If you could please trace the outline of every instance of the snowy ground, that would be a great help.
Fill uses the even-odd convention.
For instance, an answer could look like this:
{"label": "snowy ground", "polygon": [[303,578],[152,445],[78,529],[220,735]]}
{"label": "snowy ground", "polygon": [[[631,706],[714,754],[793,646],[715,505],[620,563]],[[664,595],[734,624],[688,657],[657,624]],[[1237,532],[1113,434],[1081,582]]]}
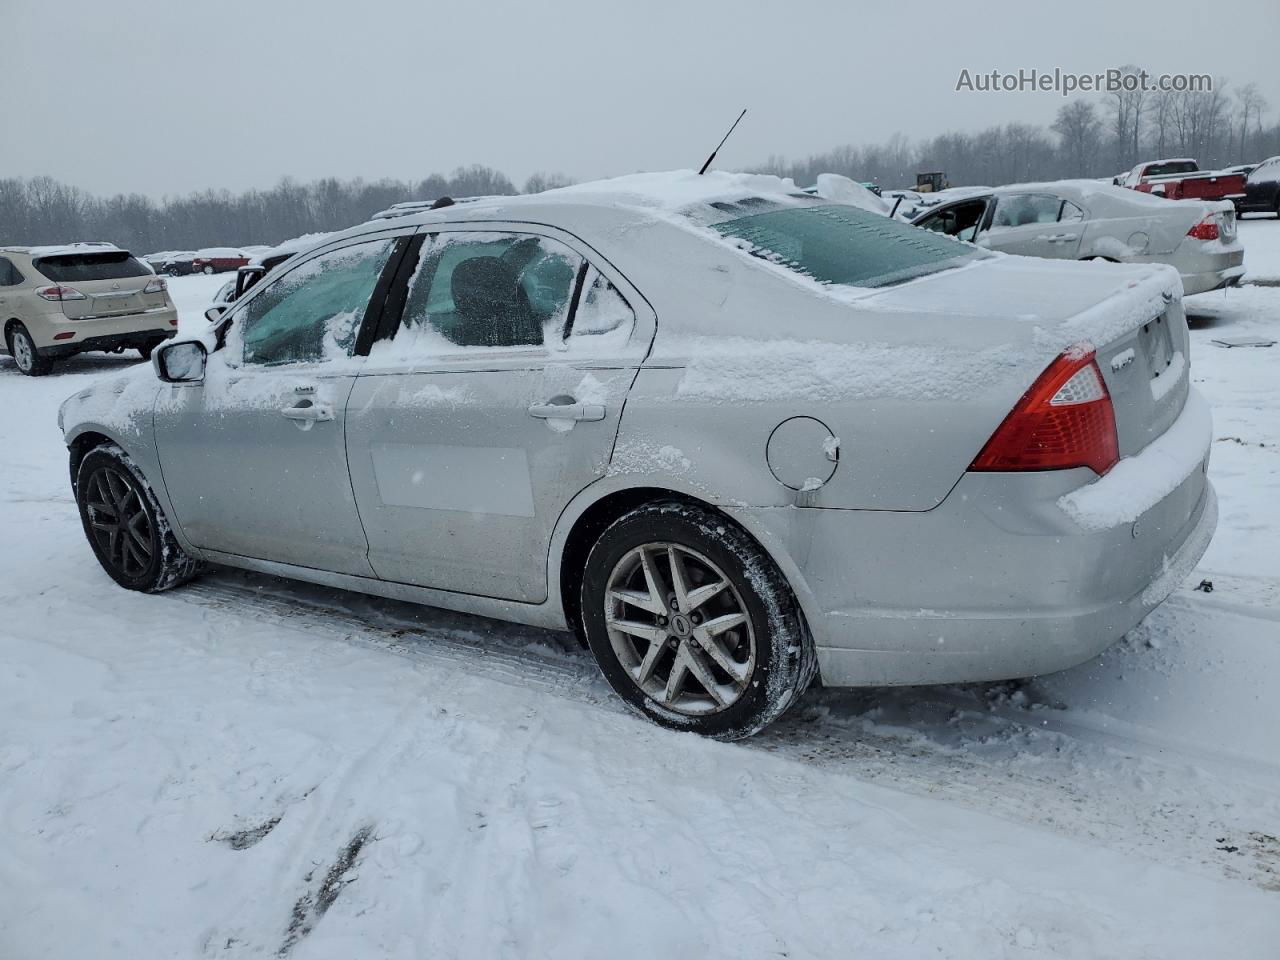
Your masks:
{"label": "snowy ground", "polygon": [[[1118,646],[1081,668],[1023,684],[813,694],[776,730],[732,746],[660,730],[624,712],[586,657],[561,635],[225,571],[159,597],[119,590],[97,567],[79,529],[54,416],[59,401],[94,378],[134,361],[99,357],[72,361],[44,380],[25,379],[0,358],[0,753],[0,958],[291,957],[976,957],[1275,958],[1280,950],[1280,549],[1280,349],[1219,349],[1214,336],[1280,333],[1280,287],[1255,286],[1192,298],[1193,378],[1215,405],[1217,437],[1211,469],[1223,508],[1217,538],[1189,583]],[[1280,222],[1244,221],[1250,277],[1280,280]],[[188,277],[172,283],[186,325],[194,322],[222,278]]]}

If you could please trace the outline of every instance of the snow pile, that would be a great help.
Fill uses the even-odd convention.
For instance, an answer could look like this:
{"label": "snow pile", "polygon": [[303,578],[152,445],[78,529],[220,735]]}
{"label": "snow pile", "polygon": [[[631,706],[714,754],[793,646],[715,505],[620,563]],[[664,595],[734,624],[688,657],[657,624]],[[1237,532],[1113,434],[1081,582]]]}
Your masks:
{"label": "snow pile", "polygon": [[1208,454],[1213,432],[1212,415],[1208,404],[1200,393],[1192,387],[1182,412],[1171,427],[1135,456],[1124,458],[1103,477],[1059,499],[1058,504],[1070,517],[1086,530],[1101,530],[1132,522],[1175,490],[1191,473],[1201,468]]}
{"label": "snow pile", "polygon": [[867,188],[847,177],[835,174],[819,174],[816,180],[816,188],[817,196],[836,203],[852,205],[873,213],[887,216],[890,208],[884,201]]}

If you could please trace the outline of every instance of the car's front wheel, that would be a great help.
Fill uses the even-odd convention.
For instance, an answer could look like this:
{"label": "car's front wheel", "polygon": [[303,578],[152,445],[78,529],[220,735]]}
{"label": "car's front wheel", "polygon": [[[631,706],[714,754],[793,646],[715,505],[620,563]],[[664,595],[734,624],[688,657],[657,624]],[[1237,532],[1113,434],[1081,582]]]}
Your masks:
{"label": "car's front wheel", "polygon": [[76,475],[76,496],[86,537],[104,570],[121,586],[144,592],[159,592],[189,581],[199,570],[199,563],[182,550],[151,488],[134,462],[121,448],[112,443],[94,448],[83,458]]}
{"label": "car's front wheel", "polygon": [[606,529],[588,556],[581,591],[583,622],[590,647],[611,687],[633,708],[662,725],[727,740],[750,736],[781,716],[801,695],[816,673],[816,653],[791,590],[773,562],[747,534],[730,521],[704,508],[675,501],[650,504],[633,510]]}
{"label": "car's front wheel", "polygon": [[206,265],[203,269],[203,273],[206,275],[211,275],[215,273],[215,269],[210,265]]}
{"label": "car's front wheel", "polygon": [[25,326],[21,322],[12,324],[8,331],[8,349],[19,371],[28,376],[40,376],[49,372],[53,364],[51,359],[39,355],[33,339]]}

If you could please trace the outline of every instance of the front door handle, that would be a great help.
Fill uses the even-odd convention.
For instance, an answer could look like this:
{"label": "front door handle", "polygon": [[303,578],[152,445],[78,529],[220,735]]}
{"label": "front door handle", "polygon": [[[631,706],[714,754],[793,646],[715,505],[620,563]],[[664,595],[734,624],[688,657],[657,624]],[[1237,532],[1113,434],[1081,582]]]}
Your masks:
{"label": "front door handle", "polygon": [[554,419],[578,421],[601,421],[606,417],[605,405],[573,402],[562,404],[549,403],[533,404],[528,409],[528,414],[532,417],[540,419]]}
{"label": "front door handle", "polygon": [[332,408],[324,404],[313,404],[308,400],[298,405],[284,408],[280,411],[282,416],[290,420],[307,422],[311,423],[334,420],[334,415]]}

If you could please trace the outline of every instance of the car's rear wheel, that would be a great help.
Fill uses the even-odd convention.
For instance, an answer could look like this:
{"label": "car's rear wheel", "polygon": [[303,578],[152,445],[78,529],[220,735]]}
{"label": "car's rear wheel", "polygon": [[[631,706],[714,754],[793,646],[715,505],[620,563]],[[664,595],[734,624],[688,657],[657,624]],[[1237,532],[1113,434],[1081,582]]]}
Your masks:
{"label": "car's rear wheel", "polygon": [[789,586],[772,561],[742,529],[707,509],[679,502],[660,502],[635,509],[608,527],[588,555],[582,586],[583,620],[588,642],[609,684],[628,704],[659,724],[722,739],[748,737],[782,715],[798,698],[816,674],[816,653]]}
{"label": "car's rear wheel", "polygon": [[28,376],[40,376],[49,372],[53,365],[53,360],[39,355],[33,339],[25,326],[20,322],[12,325],[8,330],[8,349],[19,371]]}
{"label": "car's rear wheel", "polygon": [[122,587],[145,592],[159,592],[190,580],[199,570],[199,562],[188,556],[178,543],[153,491],[132,459],[119,446],[108,444],[93,449],[83,458],[76,476],[76,496],[86,537],[104,570]]}

